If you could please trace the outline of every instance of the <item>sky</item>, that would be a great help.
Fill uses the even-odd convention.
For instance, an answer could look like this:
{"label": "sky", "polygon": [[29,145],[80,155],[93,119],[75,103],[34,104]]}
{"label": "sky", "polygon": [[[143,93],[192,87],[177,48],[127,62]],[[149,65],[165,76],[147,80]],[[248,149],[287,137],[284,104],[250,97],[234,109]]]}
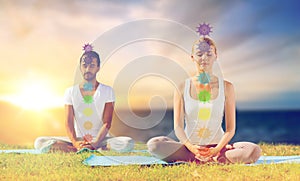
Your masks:
{"label": "sky", "polygon": [[[78,66],[79,58],[83,52],[81,46],[90,42],[99,53],[102,62],[100,71],[97,77],[99,81],[114,88],[116,95],[116,110],[125,108],[146,109],[172,109],[173,89],[188,76],[193,74],[195,70],[190,58],[192,44],[198,37],[196,30],[197,26],[202,23],[209,23],[213,31],[211,35],[218,47],[218,63],[221,68],[224,79],[231,81],[235,86],[237,109],[243,110],[288,109],[300,109],[300,79],[298,75],[300,64],[300,38],[299,3],[295,0],[280,1],[276,0],[265,1],[253,0],[249,1],[235,0],[222,1],[212,0],[207,1],[197,0],[124,1],[118,0],[104,1],[68,0],[0,0],[0,37],[2,45],[0,49],[0,133],[0,142],[11,143],[20,143],[31,142],[36,137],[42,135],[64,135],[64,128],[63,97],[65,89],[81,81]],[[18,137],[11,135],[23,135]]]}

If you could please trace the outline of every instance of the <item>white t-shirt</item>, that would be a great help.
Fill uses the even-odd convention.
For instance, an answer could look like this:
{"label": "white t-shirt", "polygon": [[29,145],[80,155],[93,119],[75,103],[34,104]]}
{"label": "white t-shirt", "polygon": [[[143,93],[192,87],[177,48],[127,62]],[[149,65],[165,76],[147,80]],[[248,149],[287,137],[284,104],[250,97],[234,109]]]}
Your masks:
{"label": "white t-shirt", "polygon": [[77,137],[82,137],[87,134],[91,135],[95,138],[99,132],[99,131],[103,124],[102,117],[103,119],[103,113],[106,103],[111,102],[115,102],[115,97],[113,89],[109,86],[100,83],[97,88],[93,96],[90,96],[89,99],[85,99],[81,94],[79,84],[73,86],[69,88],[65,91],[64,101],[66,105],[73,105],[74,113],[75,114],[74,121],[75,132]]}

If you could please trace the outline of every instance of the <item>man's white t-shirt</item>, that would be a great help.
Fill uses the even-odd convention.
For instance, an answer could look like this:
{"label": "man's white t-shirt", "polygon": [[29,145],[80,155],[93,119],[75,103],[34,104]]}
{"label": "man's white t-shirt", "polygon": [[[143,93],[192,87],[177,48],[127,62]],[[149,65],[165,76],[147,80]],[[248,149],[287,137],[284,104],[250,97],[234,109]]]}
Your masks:
{"label": "man's white t-shirt", "polygon": [[79,84],[73,86],[69,88],[65,91],[64,101],[66,105],[73,105],[74,113],[75,115],[74,120],[74,124],[76,135],[76,137],[82,137],[85,135],[90,134],[95,138],[99,132],[99,131],[103,124],[102,117],[103,119],[103,113],[106,103],[111,102],[115,102],[115,97],[113,89],[109,86],[100,83],[97,88],[93,96],[90,97],[90,99],[84,99],[80,91]]}

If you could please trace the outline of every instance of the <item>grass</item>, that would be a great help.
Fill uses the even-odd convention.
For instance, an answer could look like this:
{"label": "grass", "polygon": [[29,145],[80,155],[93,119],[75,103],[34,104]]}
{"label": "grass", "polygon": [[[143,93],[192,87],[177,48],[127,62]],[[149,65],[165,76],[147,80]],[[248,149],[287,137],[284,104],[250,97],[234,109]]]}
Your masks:
{"label": "grass", "polygon": [[[0,180],[300,180],[300,164],[271,164],[252,166],[246,166],[241,164],[223,165],[214,164],[200,165],[193,164],[168,167],[157,165],[149,167],[144,167],[136,165],[126,166],[102,167],[92,167],[86,166],[81,163],[85,158],[89,157],[92,153],[84,153],[80,154],[70,153],[53,153],[36,155],[32,154],[12,154],[0,154]],[[264,155],[300,155],[300,145],[277,145],[260,143]],[[103,155],[148,155],[148,153],[117,153],[110,151],[104,151]],[[16,149],[33,148],[30,146],[21,146],[0,144],[0,149]],[[145,149],[145,145],[139,143],[134,149]]]}

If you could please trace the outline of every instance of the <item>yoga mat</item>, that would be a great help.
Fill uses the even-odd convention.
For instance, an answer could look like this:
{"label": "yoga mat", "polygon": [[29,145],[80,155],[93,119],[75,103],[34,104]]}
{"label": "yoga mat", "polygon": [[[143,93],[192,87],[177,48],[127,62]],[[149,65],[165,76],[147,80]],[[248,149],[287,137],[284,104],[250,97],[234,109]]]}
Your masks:
{"label": "yoga mat", "polygon": [[[83,164],[90,166],[108,166],[129,165],[156,165],[154,164],[170,165],[187,163],[189,162],[182,162],[168,163],[159,159],[153,157],[147,156],[100,156],[92,155],[85,160],[84,159]],[[261,156],[257,162],[250,164],[244,164],[247,165],[252,166],[262,164],[269,164],[290,163],[300,163],[300,156]]]}
{"label": "yoga mat", "polygon": [[[26,154],[38,154],[47,153],[40,150],[34,149],[15,149],[13,150],[0,150],[0,154],[3,153],[11,153],[24,154],[28,153]],[[91,150],[87,148],[84,148],[80,150],[75,153],[80,154],[86,152],[97,153],[101,153],[97,150]],[[142,153],[149,152],[146,150],[132,150],[129,152]]]}
{"label": "yoga mat", "polygon": [[284,163],[300,163],[300,156],[261,156],[255,163],[251,164],[248,165],[252,165],[265,164],[270,164],[275,163],[273,164]]}
{"label": "yoga mat", "polygon": [[130,165],[138,165],[147,166],[154,165],[158,164],[166,166],[169,165],[177,165],[182,164],[187,162],[182,162],[168,163],[159,159],[149,156],[101,156],[91,155],[91,156],[84,160],[83,163],[84,164],[90,166],[111,166]]}
{"label": "yoga mat", "polygon": [[0,150],[0,153],[10,153],[23,154],[27,154],[25,153],[30,154],[41,154],[43,153],[39,150],[33,149],[18,149],[14,150]]}

